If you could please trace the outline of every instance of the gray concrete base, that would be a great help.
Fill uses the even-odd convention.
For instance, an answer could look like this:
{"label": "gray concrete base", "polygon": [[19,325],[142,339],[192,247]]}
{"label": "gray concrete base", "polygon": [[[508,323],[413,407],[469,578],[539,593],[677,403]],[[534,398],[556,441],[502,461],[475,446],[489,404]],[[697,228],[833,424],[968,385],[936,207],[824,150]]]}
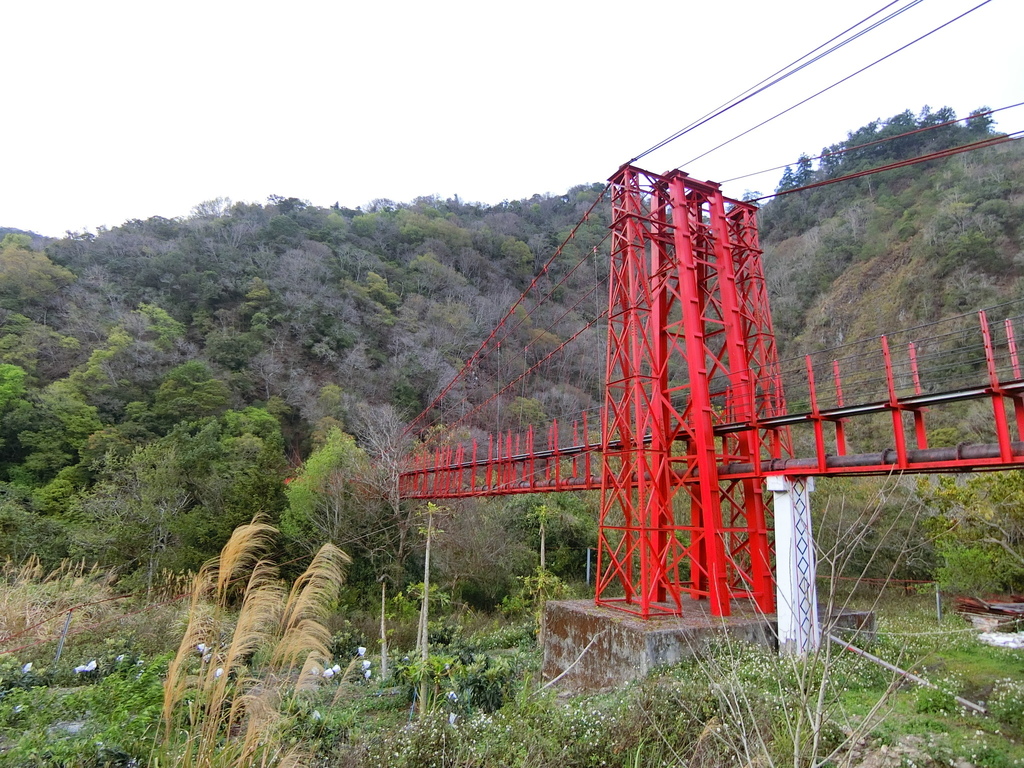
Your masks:
{"label": "gray concrete base", "polygon": [[[726,636],[734,640],[759,644],[777,649],[777,628],[774,615],[761,615],[749,604],[739,601],[733,602],[733,615],[729,617],[712,617],[704,600],[685,605],[685,615],[681,617],[665,617],[643,620],[620,611],[599,606],[587,601],[551,601],[546,604],[543,616],[544,657],[542,675],[546,682],[558,678],[557,686],[565,689],[598,690],[613,687],[645,676],[656,667],[676,663],[699,652],[712,642]],[[823,627],[842,626],[859,632],[861,637],[874,630],[874,615],[847,612],[841,617],[835,616],[823,622]]]}

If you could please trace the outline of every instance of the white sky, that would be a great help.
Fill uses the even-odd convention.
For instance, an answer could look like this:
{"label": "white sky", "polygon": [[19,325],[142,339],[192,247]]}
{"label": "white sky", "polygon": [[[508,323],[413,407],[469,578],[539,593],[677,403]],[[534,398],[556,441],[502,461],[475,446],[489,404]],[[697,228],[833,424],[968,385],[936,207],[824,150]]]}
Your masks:
{"label": "white sky", "polygon": [[[493,203],[606,179],[619,165],[883,6],[886,0],[650,0],[630,4],[605,0],[374,2],[311,0],[48,1],[13,2],[0,3],[0,91],[5,99],[0,135],[0,224],[54,235],[120,224],[133,218],[186,216],[197,203],[220,196],[262,203],[270,193],[354,208],[380,196],[402,201],[429,194]],[[698,179],[722,179],[792,161],[803,151],[813,154],[871,120],[924,106],[952,106],[961,117],[977,106],[1001,107],[1024,100],[1024,1],[993,0],[962,20],[723,150],[687,166],[688,160],[980,3],[976,0],[925,0],[898,18],[638,164],[659,172],[680,165]],[[748,188],[770,193],[782,172],[726,185],[726,193],[738,197]],[[1024,107],[995,116],[1002,131],[1024,130]]]}

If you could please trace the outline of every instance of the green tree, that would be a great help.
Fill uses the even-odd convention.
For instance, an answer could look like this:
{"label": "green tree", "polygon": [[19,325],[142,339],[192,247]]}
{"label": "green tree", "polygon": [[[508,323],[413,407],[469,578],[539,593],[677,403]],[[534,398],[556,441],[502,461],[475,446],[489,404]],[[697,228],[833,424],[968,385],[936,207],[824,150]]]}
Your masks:
{"label": "green tree", "polygon": [[25,384],[26,372],[18,366],[9,364],[0,364],[0,464],[5,456],[5,445],[10,439],[5,433],[4,424],[6,415],[20,406],[27,406],[25,399],[26,389]]}
{"label": "green tree", "polygon": [[231,410],[216,418],[212,417],[189,423],[180,423],[164,438],[176,451],[185,487],[197,502],[184,514],[180,536],[181,546],[178,568],[196,568],[223,545],[235,527],[259,515],[272,522],[277,522],[285,503],[283,482],[287,468],[280,422],[264,408],[249,407],[242,410]]}
{"label": "green tree", "polygon": [[168,428],[181,421],[193,421],[209,416],[214,416],[224,412],[228,404],[230,392],[227,386],[215,378],[204,363],[197,361],[190,361],[172,369],[163,380],[155,395],[152,412],[158,423]]}
{"label": "green tree", "polygon": [[503,424],[507,428],[524,431],[532,426],[535,430],[543,428],[549,421],[541,403],[536,399],[516,396],[508,406],[509,423]]}
{"label": "green tree", "polygon": [[1008,471],[995,473],[970,475],[966,480],[944,475],[933,482],[923,479],[919,483],[919,493],[936,512],[931,524],[942,563],[938,570],[939,581],[945,588],[956,591],[992,592],[1024,590],[1024,471]]}
{"label": "green tree", "polygon": [[40,393],[30,409],[20,409],[9,422],[19,426],[18,439],[24,453],[24,460],[8,472],[13,483],[27,487],[38,487],[52,480],[60,470],[78,463],[80,450],[92,434],[103,427],[96,408],[86,403],[68,380],[61,380],[48,386]]}
{"label": "green tree", "polygon": [[[528,544],[539,557],[539,564],[542,569],[564,579],[581,579],[584,572],[587,549],[596,546],[596,511],[591,507],[586,494],[552,494],[512,498],[505,503],[505,527],[522,532],[521,542]],[[536,555],[532,562],[538,564]]]}
{"label": "green tree", "polygon": [[299,474],[289,483],[286,493],[289,508],[282,514],[281,531],[305,548],[315,551],[322,543],[333,543],[348,550],[360,540],[372,523],[366,516],[368,504],[360,486],[360,479],[366,475],[368,467],[365,453],[357,446],[354,438],[335,427],[329,430],[322,446],[315,450],[303,464]]}
{"label": "green tree", "polygon": [[175,534],[180,528],[180,518],[193,502],[191,494],[184,484],[176,452],[165,440],[136,450],[126,461],[115,461],[108,467],[105,479],[99,483],[78,503],[78,515],[82,523],[76,535],[75,553],[111,566],[125,567],[138,573],[149,594],[152,590],[155,577],[165,565],[177,541]]}
{"label": "green tree", "polygon": [[45,568],[55,568],[69,555],[69,540],[67,527],[59,520],[41,515],[34,510],[30,494],[13,486],[0,483],[0,559],[9,559],[16,563],[22,563],[32,556],[37,557]]}
{"label": "green tree", "polygon": [[183,337],[185,330],[185,326],[171,317],[165,310],[154,304],[141,303],[138,307],[138,314],[147,319],[149,324],[149,330],[155,337],[154,343],[156,347],[164,351],[170,351],[175,341]]}
{"label": "green tree", "polygon": [[23,314],[0,309],[0,359],[23,368],[31,378],[48,382],[65,376],[72,366],[82,345],[80,341],[73,336],[58,332],[51,327],[35,321]]}
{"label": "green tree", "polygon": [[131,402],[148,400],[153,386],[175,357],[173,349],[175,342],[183,333],[183,326],[156,305],[141,304],[139,310],[122,317],[109,331],[105,342],[91,352],[87,361],[72,372],[68,378],[86,401],[98,407],[107,419],[112,421],[122,418],[126,405]]}
{"label": "green tree", "polygon": [[501,243],[501,255],[516,272],[522,275],[533,273],[535,256],[526,243],[513,237],[508,237]]}
{"label": "green tree", "polygon": [[812,162],[809,156],[802,153],[798,159],[797,168],[795,174],[794,181],[796,186],[804,186],[814,181],[814,172]]}
{"label": "green tree", "polygon": [[76,518],[79,522],[77,554],[134,572],[136,581],[149,585],[160,570],[194,570],[221,548],[237,525],[256,516],[274,521],[279,515],[284,502],[283,481],[285,466],[280,425],[274,417],[262,409],[250,408],[175,426],[170,433],[126,455],[119,449],[106,454],[97,484],[75,505]]}
{"label": "green tree", "polygon": [[65,268],[54,264],[45,254],[30,250],[31,240],[25,235],[7,234],[0,243],[0,307],[19,311],[27,304],[40,303],[74,281],[75,275]]}
{"label": "green tree", "polygon": [[775,190],[777,193],[789,190],[795,188],[798,184],[795,175],[791,166],[787,166],[779,183]]}

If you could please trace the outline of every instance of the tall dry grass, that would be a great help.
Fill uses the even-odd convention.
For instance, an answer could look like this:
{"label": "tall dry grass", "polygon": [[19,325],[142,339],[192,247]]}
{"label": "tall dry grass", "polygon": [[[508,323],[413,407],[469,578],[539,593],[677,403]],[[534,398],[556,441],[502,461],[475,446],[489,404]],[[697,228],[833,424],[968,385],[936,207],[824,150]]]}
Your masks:
{"label": "tall dry grass", "polygon": [[53,571],[47,571],[33,555],[25,563],[18,564],[8,561],[0,565],[0,618],[0,652],[8,647],[23,646],[57,640],[67,611],[77,606],[75,619],[76,623],[91,623],[104,620],[115,615],[121,610],[112,587],[115,580],[113,575],[81,562],[66,561]]}
{"label": "tall dry grass", "polygon": [[341,586],[348,558],[339,548],[326,544],[290,589],[279,579],[276,566],[263,558],[277,530],[259,520],[237,528],[217,559],[205,564],[194,579],[188,620],[177,651],[169,666],[163,706],[163,740],[153,764],[203,768],[217,766],[283,766],[300,764],[303,756],[283,742],[281,702],[319,683],[319,672],[330,665],[329,633],[322,623]]}

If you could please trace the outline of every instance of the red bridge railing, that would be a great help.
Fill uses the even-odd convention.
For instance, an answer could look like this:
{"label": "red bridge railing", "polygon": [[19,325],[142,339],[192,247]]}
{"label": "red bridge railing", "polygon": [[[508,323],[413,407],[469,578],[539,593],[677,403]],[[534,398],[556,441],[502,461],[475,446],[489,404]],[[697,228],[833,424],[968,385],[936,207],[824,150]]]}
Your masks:
{"label": "red bridge railing", "polygon": [[[782,361],[779,366],[789,408],[784,414],[751,422],[730,421],[727,398],[718,398],[715,433],[722,436],[759,428],[789,427],[793,432],[795,459],[763,459],[759,467],[733,462],[719,468],[727,476],[886,474],[892,472],[961,472],[1024,466],[1024,314],[990,318],[991,313],[1020,306],[1009,305],[960,316]],[[508,432],[418,451],[410,457],[401,478],[401,492],[405,498],[447,498],[575,490],[601,489],[600,418],[584,415],[566,424],[555,422],[544,431]],[[988,402],[990,431],[967,441],[950,442],[950,429],[931,427],[931,412],[969,401]],[[729,400],[750,396],[741,384],[730,389]],[[875,424],[858,429],[855,422],[872,420]]]}

